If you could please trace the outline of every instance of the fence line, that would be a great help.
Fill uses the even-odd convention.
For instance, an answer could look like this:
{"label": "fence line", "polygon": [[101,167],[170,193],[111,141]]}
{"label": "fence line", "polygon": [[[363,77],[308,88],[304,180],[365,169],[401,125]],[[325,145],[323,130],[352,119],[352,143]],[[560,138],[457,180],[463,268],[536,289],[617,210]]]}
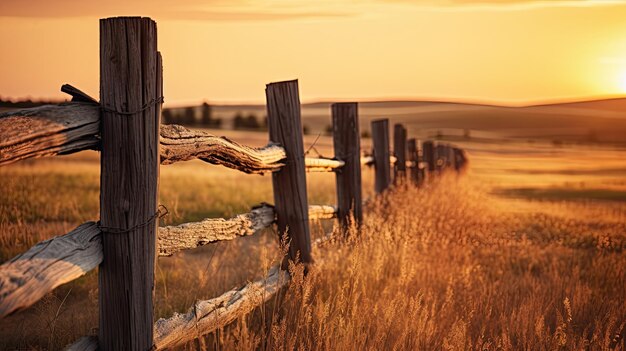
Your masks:
{"label": "fence line", "polygon": [[[79,102],[71,102],[58,105],[48,105],[0,114],[0,135],[7,136],[0,141],[0,166],[26,159],[74,153],[88,149],[101,150],[100,133],[100,106],[93,103]],[[177,125],[160,125],[160,163],[164,165],[195,159],[236,169],[246,173],[264,173],[277,171],[284,165],[281,161],[286,157],[285,150],[281,146],[271,143],[261,148],[255,148],[242,145],[225,137],[219,137],[203,131],[193,130]],[[307,171],[332,171],[343,167],[343,162],[339,160],[307,157],[305,160]]]}
{"label": "fence line", "polygon": [[[66,234],[40,242],[25,252],[0,265],[0,318],[31,305],[58,286],[76,279],[97,267],[104,258],[101,239],[102,232],[96,222],[87,222]],[[180,225],[159,227],[157,237],[157,256],[168,257],[181,250],[191,249],[214,242],[234,239],[239,236],[253,235],[259,231],[270,227],[275,221],[275,213],[273,207],[265,203],[252,209],[250,213],[240,214],[230,219],[210,218],[197,222],[185,223]],[[337,207],[322,205],[310,205],[309,210],[309,219],[331,219],[337,217]]]}
{"label": "fence line", "polygon": [[[72,86],[64,85],[61,90],[72,96],[72,102],[0,114],[0,166],[25,159],[71,153],[87,149],[101,150],[101,188],[100,223],[87,222],[65,235],[44,241],[0,266],[0,318],[33,304],[56,287],[79,277],[99,265],[100,325],[98,337],[83,337],[68,349],[158,349],[175,346],[222,327],[266,301],[288,283],[289,277],[285,270],[289,259],[312,264],[309,220],[338,218],[344,228],[354,220],[358,226],[362,222],[361,165],[375,166],[375,191],[380,194],[391,186],[391,164],[394,168],[393,183],[397,185],[418,185],[449,169],[460,171],[468,162],[462,149],[426,140],[419,149],[419,141],[407,138],[406,128],[398,123],[394,127],[394,148],[392,156],[389,146],[389,120],[372,121],[373,155],[361,157],[357,103],[340,103],[331,105],[335,159],[305,157],[304,152],[297,81],[271,83],[266,88],[270,144],[261,148],[248,147],[225,138],[175,125],[159,125],[162,96],[162,59],[156,47],[156,24],[148,18],[110,18],[101,21],[101,104]],[[217,241],[250,235],[277,224],[278,234],[289,237],[289,256],[265,278],[230,291],[214,299],[196,302],[188,312],[152,323],[152,299],[154,259]],[[275,207],[265,204],[229,219],[211,218],[197,222],[157,228],[158,166],[195,159],[249,173],[272,173]],[[308,205],[305,171],[336,172],[337,206]]]}

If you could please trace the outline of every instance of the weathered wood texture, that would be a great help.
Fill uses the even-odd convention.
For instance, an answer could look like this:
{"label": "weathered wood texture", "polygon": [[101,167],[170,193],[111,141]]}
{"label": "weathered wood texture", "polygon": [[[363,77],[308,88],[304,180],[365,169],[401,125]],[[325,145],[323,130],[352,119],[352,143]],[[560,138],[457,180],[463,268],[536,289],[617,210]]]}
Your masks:
{"label": "weathered wood texture", "polygon": [[401,184],[406,175],[407,158],[406,157],[406,146],[407,132],[405,128],[402,124],[394,124],[394,154],[398,161],[394,163],[394,184]]}
{"label": "weathered wood texture", "polygon": [[418,181],[419,179],[418,185],[421,186],[426,181],[428,172],[428,165],[424,160],[424,150],[423,143],[417,142],[422,145],[420,146],[422,147],[418,147],[417,154],[417,159]]}
{"label": "weathered wood texture", "polygon": [[434,174],[435,169],[436,167],[435,152],[434,145],[432,141],[424,141],[422,144],[423,160],[427,163],[428,167],[429,174]]}
{"label": "weathered wood texture", "polygon": [[241,214],[229,219],[217,218],[206,219],[199,222],[187,223],[175,226],[160,227],[158,233],[158,248],[159,256],[170,256],[175,253],[182,250],[195,248],[213,242],[227,240],[231,240],[239,236],[244,236],[251,235],[261,230],[270,227],[274,221],[275,216],[273,207],[268,205],[262,205],[254,209],[249,213]]}
{"label": "weathered wood texture", "polygon": [[65,93],[72,97],[71,102],[79,102],[92,104],[96,105],[99,104],[97,100],[90,96],[85,93],[79,89],[69,84],[63,84],[60,90]]}
{"label": "weathered wood texture", "polygon": [[171,317],[166,319],[162,318],[155,323],[154,330],[154,349],[159,350],[176,346],[192,340],[227,325],[243,315],[248,313],[258,306],[268,301],[283,287],[289,283],[289,277],[287,272],[274,267],[265,278],[250,283],[239,289],[233,289],[218,297],[210,300],[198,301],[184,314],[176,313]]}
{"label": "weathered wood texture", "polygon": [[315,158],[305,157],[305,166],[307,172],[333,172],[343,168],[345,164],[344,160],[323,158]]}
{"label": "weathered wood texture", "polygon": [[280,161],[286,158],[285,150],[277,144],[270,144],[262,148],[253,148],[241,145],[224,137],[218,137],[205,132],[190,129],[177,125],[163,125],[160,130],[161,158],[161,164],[169,164],[180,161],[184,161],[198,158],[209,163],[222,165],[248,173],[261,173],[279,170],[284,165]]}
{"label": "weathered wood texture", "polygon": [[[68,234],[43,241],[27,251],[0,266],[0,318],[20,309],[28,307],[58,286],[80,277],[100,264],[103,258],[100,230],[96,222],[89,222],[80,226]],[[260,230],[270,227],[275,219],[273,207],[265,204],[255,208],[249,213],[238,215],[230,219],[207,219],[200,222],[172,226],[160,227],[158,237],[158,256],[170,256],[177,251],[193,248],[217,241],[234,239],[238,236],[251,235]],[[310,205],[309,210],[309,219],[331,219],[337,216],[337,207],[328,205]]]}
{"label": "weathered wood texture", "polygon": [[375,189],[376,193],[381,193],[389,187],[390,183],[390,165],[389,136],[388,119],[384,119],[380,120],[376,120],[372,121],[371,125],[373,146],[375,174]]}
{"label": "weathered wood texture", "polygon": [[158,61],[156,23],[148,18],[126,17],[100,20],[100,101],[103,108],[101,126],[102,139],[100,212],[104,260],[99,268],[99,349],[104,350],[146,350],[152,347],[153,319],[153,301],[159,161],[160,83]]}
{"label": "weathered wood texture", "polygon": [[[286,157],[285,149],[276,143],[271,143],[262,148],[254,148],[242,145],[225,137],[220,137],[201,131],[193,130],[177,125],[162,125],[160,130],[161,158],[161,164],[167,164],[194,159],[199,159],[209,163],[221,165],[248,173],[260,174],[279,170],[284,165],[283,161]],[[333,171],[342,167],[345,163],[340,160],[321,158],[312,158],[306,157],[305,162],[306,170],[310,172],[326,172]]]}
{"label": "weathered wood texture", "polygon": [[418,153],[417,140],[413,138],[408,139],[407,146],[407,157],[409,161],[413,163],[413,166],[409,170],[409,177],[411,181],[414,185],[419,185],[420,181],[419,180],[419,168]]}
{"label": "weathered wood texture", "polygon": [[358,115],[358,103],[336,103],[331,106],[332,119],[333,123],[333,140],[335,157],[346,162],[340,171],[336,173],[336,186],[338,214],[338,218],[345,229],[351,224],[350,221],[355,220],[358,226],[362,221],[362,204],[360,142],[360,137]]}
{"label": "weathered wood texture", "polygon": [[[230,219],[216,218],[208,218],[198,222],[185,223],[175,226],[167,226],[158,228],[158,256],[170,256],[179,251],[196,248],[210,243],[219,241],[232,240],[238,237],[252,235],[259,231],[269,227],[275,222],[275,214],[273,206],[265,204],[252,209],[251,213],[240,214]],[[309,219],[331,219],[337,216],[337,207],[326,205],[310,205],[309,210]]]}
{"label": "weathered wood texture", "polygon": [[309,205],[309,219],[311,220],[330,219],[337,218],[337,214],[338,210],[336,206],[326,205]]}
{"label": "weathered wood texture", "polygon": [[66,154],[88,149],[97,149],[99,141],[97,135],[99,131],[99,108],[97,104],[72,102],[59,105],[48,105],[0,114],[0,166],[12,163],[23,159]]}
{"label": "weathered wood texture", "polygon": [[447,153],[446,162],[446,166],[451,169],[455,169],[455,156],[454,149],[451,145],[447,145],[446,149]]}
{"label": "weathered wood texture", "polygon": [[[248,284],[241,288],[231,290],[216,298],[210,300],[198,301],[184,314],[176,313],[170,318],[161,318],[155,323],[154,340],[154,349],[158,350],[177,346],[206,334],[210,333],[231,323],[237,319],[249,313],[262,304],[268,301],[282,288],[289,284],[290,278],[288,273],[276,266],[271,269],[266,277]],[[316,248],[333,239],[332,232],[316,240],[315,244]],[[319,206],[327,209],[332,206]]]}
{"label": "weathered wood texture", "polygon": [[6,262],[0,266],[0,318],[20,309],[26,308],[36,302],[56,287],[79,277],[98,266],[103,258],[100,231],[95,222],[87,222],[67,234],[40,242],[27,251]]}
{"label": "weathered wood texture", "polygon": [[442,172],[446,166],[446,162],[447,154],[445,150],[445,145],[439,142],[438,142],[435,147],[435,154],[436,170],[440,172]]}
{"label": "weathered wood texture", "polygon": [[65,348],[65,351],[98,351],[98,340],[96,336],[83,336],[73,343]]}
{"label": "weathered wood texture", "polygon": [[[100,150],[100,106],[96,103],[73,102],[57,105],[48,105],[0,114],[0,166],[26,159],[73,153],[89,149]],[[160,125],[160,162],[165,165],[194,159],[199,159],[209,163],[221,165],[248,173],[264,173],[278,170],[284,165],[280,161],[286,157],[284,149],[276,144],[270,144],[262,148],[251,148],[222,137],[176,125]],[[345,164],[342,160],[306,157],[305,161],[306,171],[311,172],[331,172],[341,168]]]}
{"label": "weathered wood texture", "polygon": [[293,261],[298,257],[301,262],[308,263],[312,262],[308,211],[306,179],[300,105],[298,87],[298,81],[290,81],[267,84],[266,91],[268,122],[270,140],[283,146],[287,155],[284,166],[279,171],[272,174],[273,188],[278,230],[280,236],[287,234],[290,241],[289,256]]}

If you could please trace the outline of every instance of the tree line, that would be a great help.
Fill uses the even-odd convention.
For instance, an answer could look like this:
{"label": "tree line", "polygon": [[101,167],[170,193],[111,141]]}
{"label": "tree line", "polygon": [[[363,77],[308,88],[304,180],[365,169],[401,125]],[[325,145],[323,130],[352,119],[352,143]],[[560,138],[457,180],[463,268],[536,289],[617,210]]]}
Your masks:
{"label": "tree line", "polygon": [[[192,127],[202,127],[218,129],[225,128],[222,118],[214,116],[212,106],[205,102],[199,106],[191,106],[180,108],[165,108],[162,112],[162,123],[167,124],[177,124]],[[267,130],[267,116],[259,117],[252,113],[245,115],[238,111],[233,118],[232,127],[236,130],[257,130],[262,131]]]}
{"label": "tree line", "polygon": [[[222,124],[222,120],[213,116],[211,105],[205,102],[199,108],[196,106],[192,106],[181,108],[164,108],[162,111],[162,123],[167,124],[178,124],[192,127],[201,126],[211,128],[221,128]],[[200,113],[198,117],[198,109]]]}

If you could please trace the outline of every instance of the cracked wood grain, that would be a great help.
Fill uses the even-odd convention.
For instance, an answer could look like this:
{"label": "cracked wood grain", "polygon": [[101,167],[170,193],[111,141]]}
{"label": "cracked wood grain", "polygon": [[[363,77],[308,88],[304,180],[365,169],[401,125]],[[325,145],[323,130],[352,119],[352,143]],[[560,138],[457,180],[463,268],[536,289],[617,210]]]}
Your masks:
{"label": "cracked wood grain", "polygon": [[154,326],[154,345],[153,349],[158,350],[175,346],[197,338],[209,332],[227,325],[241,316],[250,312],[258,306],[266,302],[283,287],[289,283],[289,274],[275,266],[269,272],[266,277],[247,284],[241,288],[231,290],[218,297],[208,300],[197,301],[186,313],[175,313],[172,317],[159,319]]}
{"label": "cracked wood grain", "polygon": [[29,306],[60,285],[76,279],[99,265],[103,258],[100,230],[95,222],[87,222],[66,234],[40,242],[28,250],[0,266],[0,319],[11,313]]}
{"label": "cracked wood grain", "polygon": [[72,153],[88,149],[97,149],[99,145],[99,106],[89,103],[71,102],[59,105],[47,105],[0,114],[0,166],[12,163],[24,159]]}
{"label": "cracked wood grain", "polygon": [[[100,151],[100,108],[98,104],[86,102],[71,102],[58,105],[48,105],[0,114],[0,166],[26,159],[68,154],[90,149]],[[261,148],[254,148],[243,145],[226,138],[176,125],[160,125],[160,163],[164,165],[195,159],[239,170],[246,173],[260,174],[277,171],[284,165],[281,161],[287,157],[285,151],[280,145],[271,143]],[[344,161],[322,158],[305,158],[306,168],[308,172],[331,172],[343,166]],[[81,100],[87,101],[88,95]]]}
{"label": "cracked wood grain", "polygon": [[330,159],[326,158],[317,158],[305,157],[305,163],[306,171],[309,172],[334,172],[334,171],[342,168],[345,164],[345,162],[341,160]]}
{"label": "cracked wood grain", "polygon": [[[170,256],[180,251],[196,248],[214,242],[234,239],[241,236],[249,236],[271,226],[275,221],[275,214],[273,206],[267,204],[263,204],[254,208],[248,213],[240,214],[230,219],[218,218],[208,218],[198,222],[193,222],[172,226],[160,227],[158,231],[158,256],[163,257]],[[337,210],[335,206],[323,205],[310,205],[309,210],[309,219],[331,219],[336,217]]]}
{"label": "cracked wood grain", "polygon": [[161,155],[161,164],[168,164],[197,158],[209,163],[221,165],[239,170],[246,173],[262,173],[275,171],[284,165],[280,161],[286,158],[285,149],[275,144],[269,144],[262,148],[252,148],[240,144],[223,137],[218,137],[202,131],[193,130],[177,125],[162,125],[160,133]]}
{"label": "cracked wood grain", "polygon": [[199,222],[187,223],[175,226],[160,227],[158,233],[158,250],[159,256],[170,256],[178,251],[195,248],[213,242],[225,240],[231,240],[239,236],[244,236],[251,235],[261,230],[270,226],[274,221],[275,217],[273,207],[267,205],[263,205],[253,209],[250,213],[241,214],[229,219],[217,218],[206,219]]}

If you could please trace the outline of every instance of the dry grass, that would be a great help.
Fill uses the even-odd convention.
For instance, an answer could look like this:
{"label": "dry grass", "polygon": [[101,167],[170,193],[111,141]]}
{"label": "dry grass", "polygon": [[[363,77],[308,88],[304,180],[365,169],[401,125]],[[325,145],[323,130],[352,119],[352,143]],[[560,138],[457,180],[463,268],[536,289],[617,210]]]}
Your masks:
{"label": "dry grass", "polygon": [[[601,210],[607,217],[598,216],[597,205],[575,206],[576,211],[563,218],[564,208],[549,209],[544,213],[509,214],[499,201],[488,198],[472,184],[457,184],[455,180],[449,179],[425,191],[400,191],[377,202],[369,209],[362,232],[348,244],[336,244],[316,252],[319,262],[306,281],[295,281],[268,336],[269,349],[344,350],[432,350],[436,349],[459,350],[469,349],[482,350],[595,350],[624,349],[624,335],[626,323],[626,208]],[[225,349],[242,349],[235,339],[226,339]],[[263,341],[263,335],[251,330],[247,332]]]}
{"label": "dry grass", "polygon": [[[305,280],[300,266],[293,267],[294,282],[278,303],[270,303],[226,329],[183,347],[188,349],[345,350],[365,349],[430,350],[434,349],[625,350],[626,321],[626,206],[623,202],[585,201],[525,201],[492,196],[493,187],[505,183],[503,173],[480,174],[497,165],[497,156],[481,154],[472,161],[473,168],[465,178],[451,176],[420,189],[396,191],[371,203],[366,210],[363,228],[348,242],[331,242],[315,250],[316,263]],[[29,162],[0,169],[0,262],[7,259],[45,238],[65,232],[85,220],[98,218],[98,176],[97,155],[83,154],[57,160]],[[156,275],[155,313],[158,318],[185,309],[196,299],[208,299],[262,274],[279,253],[275,232],[269,232],[199,249],[159,260]],[[161,168],[160,201],[171,210],[167,223],[178,223],[210,216],[228,216],[248,210],[251,205],[263,201],[272,202],[271,183],[268,178],[245,175],[195,162]],[[58,289],[32,308],[0,321],[0,349],[58,349],[97,327],[97,271]],[[334,203],[334,176],[309,174],[309,203]],[[314,238],[331,230],[332,223],[312,223]],[[371,195],[371,174],[366,171],[364,189]],[[546,160],[543,166],[554,168],[557,163]],[[515,169],[515,161],[506,164]],[[542,165],[533,159],[535,168]]]}

